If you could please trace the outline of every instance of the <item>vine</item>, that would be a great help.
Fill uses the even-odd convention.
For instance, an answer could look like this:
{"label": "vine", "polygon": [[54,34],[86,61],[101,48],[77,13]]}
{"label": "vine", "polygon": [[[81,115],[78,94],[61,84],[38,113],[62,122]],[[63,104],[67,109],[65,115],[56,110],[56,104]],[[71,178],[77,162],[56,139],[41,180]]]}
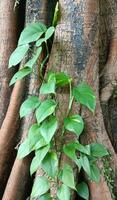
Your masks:
{"label": "vine", "polygon": [[[43,79],[43,82],[39,90],[40,95],[46,95],[46,97],[43,101],[36,96],[31,96],[22,103],[20,110],[20,117],[22,118],[26,116],[32,112],[35,112],[36,119],[36,123],[31,126],[27,137],[18,149],[18,153],[17,158],[22,159],[28,155],[33,151],[36,153],[31,163],[30,170],[31,175],[35,173],[39,167],[45,171],[46,175],[39,177],[37,177],[32,188],[31,199],[39,196],[46,200],[51,199],[50,189],[50,181],[51,179],[58,183],[59,180],[60,184],[57,189],[57,198],[60,200],[71,200],[70,193],[70,189],[77,191],[78,195],[87,200],[89,199],[89,192],[87,184],[84,181],[76,185],[73,170],[71,165],[66,162],[62,168],[60,164],[61,154],[64,154],[70,158],[77,166],[79,171],[79,173],[82,168],[86,174],[91,181],[99,182],[100,178],[100,171],[97,165],[97,160],[109,154],[108,152],[102,144],[95,143],[84,145],[79,142],[79,136],[83,133],[84,127],[84,121],[80,115],[76,114],[71,115],[70,112],[74,101],[79,103],[82,105],[87,107],[91,112],[95,111],[96,102],[96,98],[94,93],[91,87],[84,83],[82,83],[74,87],[72,85],[72,78],[63,72],[57,73],[53,71],[49,71],[46,76],[46,80]],[[40,70],[42,75],[43,68],[49,57],[48,45],[47,41],[51,38],[55,30],[54,25],[48,28],[43,24],[38,22],[29,25],[23,30],[20,36],[17,47],[10,57],[9,62],[9,68],[13,67],[20,63],[27,53],[31,51],[31,46],[34,45],[36,50],[36,52],[31,59],[27,61],[23,68],[18,71],[12,78],[9,85],[16,83],[16,81],[21,79],[34,72],[33,66],[37,61],[43,50],[43,45],[44,43],[47,50],[47,54],[45,58],[42,62],[40,66]],[[58,89],[67,86],[68,84],[70,89],[68,110],[64,119],[61,125],[59,127],[59,120],[57,117],[57,112],[59,103],[56,98],[56,93]],[[61,146],[60,150],[56,150],[55,145],[55,136],[58,130],[62,130],[60,134],[61,144],[62,144],[67,134],[71,133],[76,135],[77,139],[70,142]],[[56,25],[56,17],[54,23]]]}

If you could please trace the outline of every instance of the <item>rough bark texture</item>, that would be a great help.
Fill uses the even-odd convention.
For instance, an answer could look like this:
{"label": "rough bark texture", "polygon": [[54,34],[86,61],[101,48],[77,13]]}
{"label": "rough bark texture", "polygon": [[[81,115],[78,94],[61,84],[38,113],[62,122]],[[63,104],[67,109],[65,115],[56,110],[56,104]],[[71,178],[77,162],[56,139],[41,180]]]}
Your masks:
{"label": "rough bark texture", "polygon": [[[116,61],[117,55],[116,51],[117,43],[117,35],[116,31],[117,21],[117,4],[116,0],[59,0],[61,16],[60,20],[56,29],[55,36],[51,53],[45,76],[49,70],[66,72],[73,80],[73,85],[76,85],[81,82],[86,82],[94,88],[97,98],[97,105],[94,115],[84,108],[82,108],[74,103],[70,114],[82,114],[86,124],[84,134],[81,138],[82,143],[90,143],[94,141],[97,141],[104,144],[108,148],[111,153],[111,157],[109,161],[110,165],[113,170],[113,180],[116,176],[117,164],[117,158],[115,152],[117,144],[117,133],[116,135],[117,125],[116,121],[117,117],[117,109],[115,109],[116,101],[112,94],[116,87]],[[19,107],[22,99],[23,92],[25,85],[23,81],[16,83],[12,93],[9,106],[7,110],[7,104],[10,93],[7,85],[12,73],[7,73],[7,68],[2,67],[2,74],[1,81],[3,88],[0,94],[4,97],[0,100],[2,112],[4,116],[0,116],[1,124],[3,120],[0,136],[1,134],[0,151],[0,184],[4,187],[4,183],[9,175],[6,172],[10,165],[8,163],[16,143],[16,139],[23,141],[28,134],[28,130],[35,120],[33,113],[21,122],[20,132],[15,136],[17,125]],[[3,196],[2,200],[23,200],[30,196],[32,181],[30,177],[29,171],[32,155],[23,160],[19,160],[16,158]],[[52,20],[53,12],[56,1],[52,0],[27,0],[26,9],[26,24],[36,21],[42,21],[48,25]],[[112,200],[112,190],[110,190],[109,185],[103,173],[102,174],[99,184],[88,181],[90,192],[90,200]],[[69,97],[69,88],[68,87],[57,91],[57,100],[59,103],[59,111],[56,113],[60,121],[60,125],[67,112]],[[38,88],[40,84],[36,76],[34,74],[26,79],[25,98],[30,94],[38,95]],[[64,144],[66,144],[76,139],[76,137],[68,132],[62,142],[60,138],[61,132],[61,128],[57,131],[56,144],[56,148],[59,149]],[[67,162],[73,166],[75,176],[77,181],[77,167],[62,153],[60,163],[61,168]],[[56,181],[51,183],[51,195],[53,200],[57,199],[56,195],[58,184]],[[10,52],[2,52],[2,54],[6,60],[2,62],[7,62]],[[41,176],[45,173],[40,168],[35,176]],[[3,5],[9,8],[8,3],[6,0],[0,4],[0,9]],[[14,41],[11,41],[11,37],[8,31],[6,31],[8,36],[8,40],[13,44]],[[38,74],[39,59],[38,65],[35,65],[35,72]],[[72,200],[76,199],[75,194],[71,192]],[[104,163],[100,162],[98,167],[103,168]],[[11,15],[7,15],[8,19],[12,20]],[[101,80],[99,83],[99,71],[100,73]],[[4,120],[3,121],[6,111],[8,111]],[[7,103],[5,109],[3,103]],[[115,151],[111,143],[111,142],[114,144]],[[20,88],[21,96],[18,92]],[[6,149],[3,154],[1,152]],[[100,90],[100,97],[99,94],[99,88]],[[13,30],[14,33],[17,30]],[[15,23],[13,18],[13,23]],[[109,136],[111,140],[110,143]]]}
{"label": "rough bark texture", "polygon": [[[100,92],[100,96],[101,104],[106,130],[108,134],[112,144],[116,152],[117,152],[117,136],[116,132],[117,128],[117,108],[116,110],[117,100],[116,92],[117,90],[117,60],[117,52],[116,54],[117,48],[117,1],[115,0],[107,1],[109,0],[102,0],[104,1],[100,1],[100,5],[101,15],[100,14],[101,21],[99,21],[104,23],[100,23],[100,40],[101,38],[100,45]],[[116,169],[115,182],[115,194],[117,197],[117,171]]]}
{"label": "rough bark texture", "polygon": [[[82,81],[86,81],[90,85],[93,87],[97,95],[97,109],[94,117],[88,110],[83,111],[83,116],[86,123],[86,127],[85,136],[83,139],[84,142],[91,142],[96,140],[102,143],[108,147],[112,153],[114,161],[116,160],[115,153],[105,130],[103,122],[103,118],[99,102],[99,96],[98,92],[99,86],[99,79],[98,75],[99,67],[99,11],[99,5],[98,1],[93,1],[93,2],[89,0],[83,1],[60,0],[61,18],[56,30],[55,35],[54,42],[49,63],[47,70],[51,68],[57,71],[63,71],[69,74],[73,79],[75,84]],[[103,188],[104,195],[102,199],[106,200],[108,196],[111,200],[111,195],[108,186],[103,176],[98,186],[94,183],[89,184],[91,191],[91,199],[100,199],[99,192],[101,193]],[[60,111],[59,115],[61,119],[65,114],[67,109],[68,101],[68,91],[67,89],[63,91],[58,91],[57,99],[60,103]],[[67,143],[73,140],[73,135],[68,134],[66,137],[64,142]],[[74,104],[72,109],[72,113],[78,112],[79,110]],[[56,199],[56,189],[52,191],[53,199]],[[62,164],[67,162],[66,156],[62,157]],[[60,147],[59,135],[60,137],[60,132],[58,132],[57,143]]]}
{"label": "rough bark texture", "polygon": [[0,50],[1,54],[0,59],[0,106],[0,128],[5,116],[9,102],[10,92],[11,94],[11,89],[9,86],[9,81],[11,78],[13,74],[13,70],[8,70],[8,60],[11,53],[14,49],[16,47],[17,37],[17,13],[15,12],[13,12],[14,2],[16,1],[12,0],[8,0],[10,1],[4,0],[6,1],[0,1],[0,22],[1,20],[0,27]]}
{"label": "rough bark texture", "polygon": [[[5,190],[2,200],[22,200],[26,198],[30,193],[31,180],[29,171],[30,167],[31,157],[26,158],[28,159],[19,160],[16,158]],[[44,22],[44,24],[50,25],[52,20],[53,13],[56,1],[52,2],[54,1],[49,2],[47,0],[43,1],[27,1],[26,8],[26,24],[31,23],[36,21],[40,21]],[[25,89],[27,95],[25,96],[27,97],[28,94],[33,95],[38,95],[38,90],[41,83],[39,81],[37,76],[33,74],[27,79],[26,80],[27,89]],[[34,123],[35,119],[33,114],[32,114],[28,116],[27,116],[25,120],[22,122],[20,130],[20,135],[22,135],[22,139],[21,140],[25,139],[28,133],[30,126]],[[39,66],[41,61],[44,56],[43,54],[42,57],[35,66],[35,74],[39,74]],[[50,12],[48,19],[47,17],[49,12]]]}

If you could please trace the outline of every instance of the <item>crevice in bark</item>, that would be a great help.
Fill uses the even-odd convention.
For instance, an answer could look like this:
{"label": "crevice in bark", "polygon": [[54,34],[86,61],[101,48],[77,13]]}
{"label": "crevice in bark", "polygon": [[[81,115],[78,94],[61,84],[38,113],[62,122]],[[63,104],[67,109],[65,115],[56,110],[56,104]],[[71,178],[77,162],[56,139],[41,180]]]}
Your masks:
{"label": "crevice in bark", "polygon": [[[101,19],[103,19],[103,24],[101,20],[100,23],[100,69],[102,69],[100,73],[100,95],[102,108],[106,129],[113,145],[115,149],[116,152],[117,150],[116,145],[117,141],[115,133],[112,127],[113,126],[115,126],[115,119],[117,115],[117,114],[116,110],[113,114],[110,110],[117,103],[116,98],[113,102],[113,91],[116,90],[117,86],[116,79],[117,81],[116,73],[117,75],[116,64],[117,55],[116,53],[117,41],[116,37],[117,37],[116,31],[117,32],[116,28],[117,16],[117,11],[116,13],[117,7],[117,1],[113,0],[111,2],[107,0],[103,0],[102,2],[101,0],[100,11],[100,19]],[[111,112],[111,116],[110,117],[110,112]],[[104,50],[108,49],[107,50],[107,51]],[[105,5],[103,4],[106,3]]]}

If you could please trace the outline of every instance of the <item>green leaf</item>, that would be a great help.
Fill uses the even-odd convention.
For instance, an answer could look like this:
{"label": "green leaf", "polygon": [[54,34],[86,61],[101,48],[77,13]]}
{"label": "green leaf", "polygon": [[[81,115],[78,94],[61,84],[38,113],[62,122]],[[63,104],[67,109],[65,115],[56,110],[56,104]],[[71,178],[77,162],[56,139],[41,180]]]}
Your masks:
{"label": "green leaf", "polygon": [[96,104],[96,98],[94,93],[91,87],[88,85],[84,83],[80,84],[76,87],[74,87],[73,92],[73,96],[75,97],[76,101],[77,101],[86,106],[93,112],[94,112]]}
{"label": "green leaf", "polygon": [[39,22],[34,23],[30,24],[29,24],[22,32],[19,39],[18,44],[19,45],[21,45],[29,43],[34,42],[40,38],[46,31],[47,30],[45,25]]}
{"label": "green leaf", "polygon": [[66,85],[70,83],[72,79],[67,75],[63,72],[59,72],[61,73],[57,73],[55,74],[57,87],[61,87]]}
{"label": "green leaf", "polygon": [[58,190],[57,195],[58,199],[61,200],[70,200],[70,190],[66,185],[62,184]]}
{"label": "green leaf", "polygon": [[38,47],[41,46],[44,41],[45,43],[45,38],[40,38],[36,43],[37,48]]}
{"label": "green leaf", "polygon": [[56,106],[56,102],[54,100],[50,100],[48,99],[44,101],[43,101],[39,107],[36,111],[36,118],[38,122],[39,123],[40,123],[55,111]]}
{"label": "green leaf", "polygon": [[40,137],[38,141],[35,145],[34,149],[37,150],[41,148],[42,147],[46,146],[48,144],[44,139],[40,133]]}
{"label": "green leaf", "polygon": [[90,166],[90,176],[89,176],[91,180],[97,182],[97,184],[100,180],[100,173],[99,168],[95,165],[94,164]]}
{"label": "green leaf", "polygon": [[47,143],[49,143],[54,135],[57,129],[58,124],[57,121],[56,117],[53,116],[43,122],[40,128],[40,132],[43,137]]}
{"label": "green leaf", "polygon": [[86,173],[90,176],[91,173],[90,168],[90,164],[87,156],[83,155],[81,155],[80,158],[81,165]]}
{"label": "green leaf", "polygon": [[67,130],[71,132],[73,132],[79,137],[82,132],[84,128],[84,124],[83,120],[80,115],[74,115],[69,117],[68,117],[64,119],[64,125]]}
{"label": "green leaf", "polygon": [[60,174],[60,178],[65,185],[75,190],[76,190],[75,186],[74,177],[73,171],[71,166],[67,164],[65,164],[63,168],[63,169]]}
{"label": "green leaf", "polygon": [[56,4],[53,20],[52,24],[55,28],[56,27],[60,14],[59,3],[58,1]]}
{"label": "green leaf", "polygon": [[91,151],[91,155],[95,157],[100,157],[98,158],[103,157],[109,155],[108,151],[107,150],[102,144],[94,143],[92,144],[90,144]]}
{"label": "green leaf", "polygon": [[85,154],[90,155],[91,153],[90,149],[90,145],[86,145],[84,146],[78,142],[76,142],[76,149],[81,152]]}
{"label": "green leaf", "polygon": [[21,46],[18,46],[15,50],[11,55],[9,61],[9,68],[11,68],[11,67],[16,65],[19,64],[24,57],[27,52],[29,48],[29,45],[25,45]]}
{"label": "green leaf", "polygon": [[49,193],[48,193],[46,194],[45,194],[39,197],[38,200],[52,200],[52,199]]}
{"label": "green leaf", "polygon": [[42,51],[42,47],[39,47],[36,52],[36,54],[32,57],[33,58],[29,60],[25,65],[25,67],[29,67],[32,68],[38,59]]}
{"label": "green leaf", "polygon": [[22,143],[21,144],[19,147],[17,157],[19,159],[21,159],[25,157],[29,154],[30,154],[31,151],[30,144],[28,139],[29,138],[25,139],[26,140]]}
{"label": "green leaf", "polygon": [[40,94],[48,94],[52,93],[55,94],[56,80],[54,75],[52,74],[51,74],[48,79],[48,82],[47,83],[43,83],[40,89]]}
{"label": "green leaf", "polygon": [[47,178],[44,176],[40,176],[42,177],[37,177],[34,183],[31,194],[31,198],[34,198],[40,196],[44,194],[50,189],[50,185]]}
{"label": "green leaf", "polygon": [[52,36],[55,31],[55,29],[52,25],[52,27],[49,27],[47,30],[45,34],[45,39],[47,40]]}
{"label": "green leaf", "polygon": [[75,151],[76,153],[76,147],[75,143],[71,143],[64,145],[63,150],[66,155],[70,158],[75,161],[77,161],[77,157]]}
{"label": "green leaf", "polygon": [[46,145],[48,146],[43,147],[36,151],[36,154],[31,163],[30,169],[31,175],[35,172],[36,172],[38,168],[41,164],[44,158],[48,152],[50,147],[50,145]]}
{"label": "green leaf", "polygon": [[53,178],[57,175],[58,167],[58,159],[56,153],[52,152],[51,152],[47,154],[43,160],[41,166],[44,171],[51,177]]}
{"label": "green leaf", "polygon": [[24,67],[26,68],[23,68],[16,73],[15,74],[12,78],[9,85],[11,86],[13,84],[18,80],[20,80],[32,72],[32,70],[28,67]]}
{"label": "green leaf", "polygon": [[41,134],[40,136],[40,126],[39,128],[38,124],[33,124],[30,128],[29,130],[28,137],[30,145],[30,147],[34,149],[35,145],[40,141]]}
{"label": "green leaf", "polygon": [[32,96],[30,97],[24,101],[25,102],[21,105],[20,110],[20,116],[21,118],[25,116],[31,112],[39,106],[40,104],[39,98],[36,96]]}
{"label": "green leaf", "polygon": [[89,189],[86,183],[85,182],[81,182],[83,183],[78,184],[77,188],[77,192],[79,196],[86,200],[89,200]]}

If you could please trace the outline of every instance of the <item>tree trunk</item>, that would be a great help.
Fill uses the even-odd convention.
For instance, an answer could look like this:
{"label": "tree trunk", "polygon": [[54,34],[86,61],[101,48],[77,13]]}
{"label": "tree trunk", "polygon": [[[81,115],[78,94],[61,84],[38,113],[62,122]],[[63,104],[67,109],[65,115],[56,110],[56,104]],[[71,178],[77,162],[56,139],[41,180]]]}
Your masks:
{"label": "tree trunk", "polygon": [[[91,0],[81,1],[60,0],[61,19],[56,29],[54,41],[52,50],[51,55],[48,66],[47,70],[53,69],[57,71],[63,71],[67,73],[72,77],[74,81],[74,85],[78,84],[77,83],[85,81],[94,88],[97,96],[97,108],[94,116],[88,111],[83,109],[82,114],[85,120],[86,124],[86,130],[84,136],[81,140],[85,143],[88,142],[97,141],[104,144],[111,152],[113,160],[111,165],[115,171],[116,165],[114,161],[117,160],[114,150],[110,142],[106,131],[104,126],[102,113],[99,100],[99,46],[99,5],[98,1],[92,2]],[[99,192],[101,194],[103,190],[104,195],[103,198],[104,200],[111,199],[111,194],[108,187],[105,179],[102,175],[99,185],[92,183],[88,183],[91,190],[91,199],[100,200]],[[62,120],[66,111],[68,103],[68,90],[67,90],[62,92],[63,91],[58,92],[57,98],[60,104],[60,111],[59,116]],[[73,136],[68,135],[65,139],[66,143],[73,141]],[[71,112],[79,112],[79,110],[74,103],[74,105]],[[69,162],[66,156],[62,156],[62,164],[67,162]],[[54,188],[51,195],[54,196],[53,199],[56,199],[56,188]],[[60,139],[60,131],[58,134],[56,143],[60,144],[59,137]],[[37,174],[38,176],[42,176],[43,172],[39,170]],[[73,200],[75,198],[72,196]]]}
{"label": "tree trunk", "polygon": [[[30,173],[30,168],[31,158],[30,155],[27,159],[19,160],[16,158],[10,175],[4,194],[2,199],[5,200],[21,200],[26,198],[30,193],[30,189],[32,181],[31,182]],[[49,25],[52,23],[52,19],[56,2],[57,1],[50,1],[50,2],[46,0],[42,1],[38,1],[33,2],[31,1],[27,1],[26,8],[26,25],[33,22],[38,21],[42,21],[44,24]],[[32,74],[26,81],[28,85],[26,90],[26,84],[22,83],[22,81],[19,82],[20,86],[21,84],[27,93],[26,98],[28,94],[33,95],[37,95],[38,97],[38,90],[39,86],[41,83],[38,79],[36,75]],[[29,129],[34,122],[36,120],[32,112],[23,122],[22,122],[20,130],[22,137],[21,142],[26,138]],[[38,67],[44,56],[43,54],[42,57],[35,66],[35,74],[39,75]],[[49,11],[51,13],[48,15]],[[18,100],[18,95],[17,98]]]}
{"label": "tree trunk", "polygon": [[[117,37],[116,29],[117,23],[117,5],[116,0],[99,0],[95,1],[89,0],[59,0],[60,10],[61,15],[56,30],[51,53],[45,74],[45,78],[49,70],[60,72],[64,72],[70,75],[73,80],[73,85],[76,85],[81,82],[87,82],[95,91],[97,99],[97,105],[94,115],[88,111],[88,110],[73,103],[72,109],[70,114],[81,114],[86,124],[84,133],[80,140],[84,143],[90,143],[94,141],[104,144],[111,153],[111,157],[108,162],[113,171],[113,175],[112,179],[116,179],[117,167],[117,158],[115,153],[117,142],[116,129],[117,109],[115,109],[116,99],[113,99],[113,92],[116,88],[116,59],[117,55],[116,51]],[[15,47],[16,39],[12,41],[13,35],[16,35],[16,29],[9,32],[5,30],[4,43],[2,47],[2,53],[3,57],[1,66],[6,66],[1,68],[2,75],[1,80],[2,87],[1,92],[1,112],[0,117],[1,129],[0,134],[1,138],[0,143],[0,184],[2,188],[0,192],[0,197],[4,200],[23,200],[30,196],[32,186],[33,178],[30,177],[29,170],[33,154],[22,160],[15,159],[12,169],[11,166],[14,159],[12,156],[16,142],[24,140],[27,136],[29,128],[35,121],[34,113],[22,120],[19,128],[19,109],[25,93],[25,98],[27,98],[29,94],[39,95],[38,88],[41,84],[36,75],[32,75],[25,80],[18,81],[15,85],[11,95],[11,90],[8,86],[8,83],[14,71],[8,71],[7,67],[9,55],[14,48]],[[52,0],[27,0],[26,7],[26,24],[37,21],[41,21],[49,25],[51,24],[56,1]],[[105,166],[105,161],[100,161],[99,166],[102,172],[101,178],[99,183],[89,182],[84,174],[84,178],[87,180],[90,190],[90,200],[110,200],[114,199],[111,182],[108,182],[106,175],[102,170]],[[61,126],[61,123],[67,112],[69,97],[69,88],[65,88],[57,91],[57,99],[60,108],[57,114]],[[64,141],[61,141],[61,128],[60,128],[55,139],[57,151],[63,145],[72,141],[77,138],[67,132]],[[70,163],[73,168],[76,181],[79,182],[77,166],[72,162],[62,153],[60,157],[59,165],[62,167],[65,163]],[[51,182],[51,187],[50,191],[53,200],[57,199],[56,195],[58,184],[56,180],[55,182]],[[9,14],[7,16],[9,20],[8,25],[5,20],[5,27],[16,27],[14,24],[16,23],[15,18]],[[9,9],[8,13],[13,13],[10,9],[12,4],[6,5],[6,0],[0,4],[0,8],[4,7]],[[35,74],[38,74],[38,67],[45,55],[45,51],[35,66]],[[38,169],[36,176],[41,176],[44,174],[43,170]],[[75,200],[78,198],[74,192],[71,192],[71,199]],[[3,52],[3,48],[6,44],[9,51]],[[7,36],[10,45],[9,49],[6,41]],[[9,179],[7,177],[11,169],[11,172]],[[3,188],[5,191],[3,197],[2,196]],[[6,187],[5,189],[6,179],[8,179]],[[13,26],[11,26],[11,21],[12,20]],[[3,31],[0,34],[3,35]]]}

